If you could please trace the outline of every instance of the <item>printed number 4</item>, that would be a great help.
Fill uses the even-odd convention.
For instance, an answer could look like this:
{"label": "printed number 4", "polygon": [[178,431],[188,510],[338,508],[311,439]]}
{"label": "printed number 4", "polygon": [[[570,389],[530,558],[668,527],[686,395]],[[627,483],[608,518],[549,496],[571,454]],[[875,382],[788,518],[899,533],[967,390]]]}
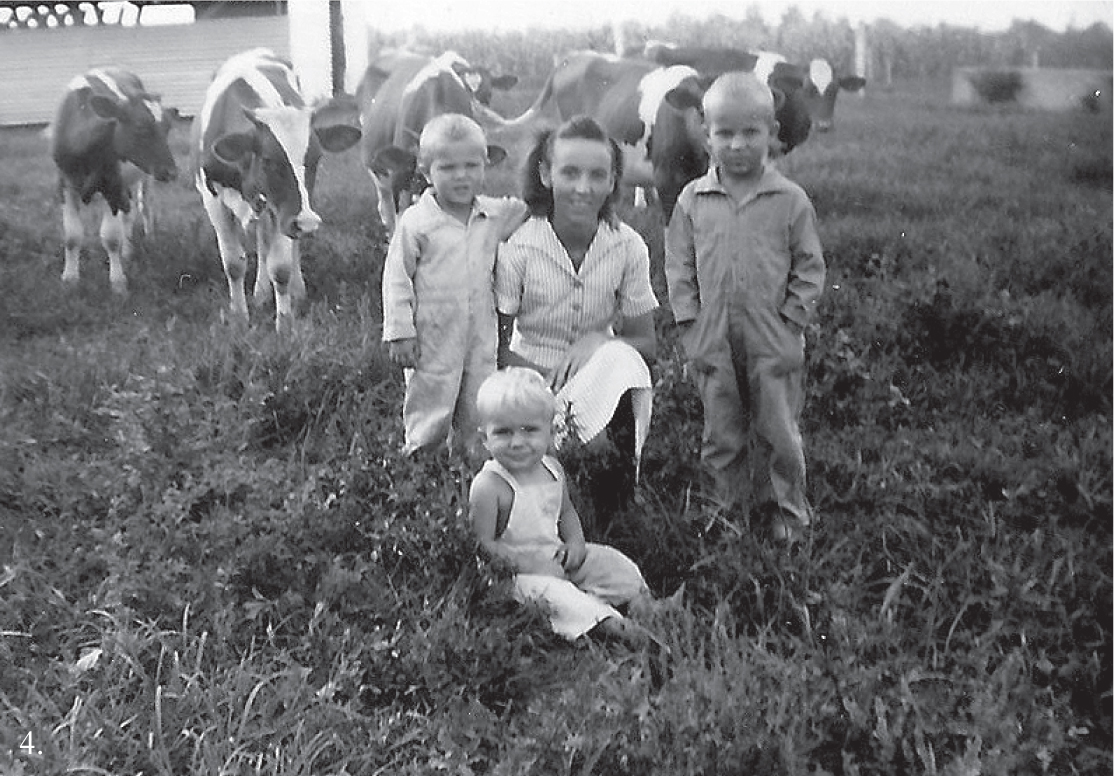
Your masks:
{"label": "printed number 4", "polygon": [[33,742],[33,733],[29,731],[19,745],[19,749],[24,751],[28,755],[32,755],[37,754]]}

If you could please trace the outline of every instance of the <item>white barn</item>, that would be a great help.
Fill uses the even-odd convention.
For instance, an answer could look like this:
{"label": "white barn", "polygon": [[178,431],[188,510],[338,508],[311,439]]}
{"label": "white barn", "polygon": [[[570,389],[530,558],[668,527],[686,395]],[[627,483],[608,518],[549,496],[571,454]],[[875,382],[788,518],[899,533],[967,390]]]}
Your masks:
{"label": "white barn", "polygon": [[[124,24],[64,25],[56,21],[33,28],[17,25],[13,18],[0,32],[0,95],[0,126],[45,124],[50,121],[67,83],[75,76],[97,66],[117,65],[135,72],[151,92],[161,95],[165,105],[177,107],[183,115],[192,116],[200,107],[213,72],[227,57],[249,48],[266,47],[293,61],[309,98],[331,95],[333,82],[329,11],[330,3],[315,0],[290,0],[285,2],[235,3],[196,3],[197,17],[192,23],[160,25]],[[343,0],[339,7],[342,13],[347,66],[344,87],[353,92],[367,61],[367,30],[363,19],[363,0]],[[224,5],[239,5],[236,14],[219,13]]]}

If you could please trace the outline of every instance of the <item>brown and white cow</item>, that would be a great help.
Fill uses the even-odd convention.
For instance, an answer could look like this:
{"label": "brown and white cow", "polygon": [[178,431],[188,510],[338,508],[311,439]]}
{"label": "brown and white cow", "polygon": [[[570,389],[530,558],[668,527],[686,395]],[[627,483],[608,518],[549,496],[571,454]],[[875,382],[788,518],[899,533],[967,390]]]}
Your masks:
{"label": "brown and white cow", "polygon": [[318,229],[322,219],[312,208],[311,197],[322,152],[340,152],[353,146],[359,139],[354,106],[335,99],[313,109],[305,104],[292,65],[262,48],[232,56],[215,74],[193,127],[192,152],[195,156],[196,185],[215,232],[229,287],[233,314],[246,321],[248,314],[244,285],[247,265],[244,244],[247,229],[254,224],[257,244],[257,270],[254,295],[258,303],[273,290],[276,311],[275,328],[282,331],[293,316],[293,299],[305,295],[297,238]]}
{"label": "brown and white cow", "polygon": [[[73,79],[68,85],[50,129],[51,154],[60,172],[65,258],[62,281],[77,282],[80,276],[80,255],[84,234],[81,210],[99,193],[107,205],[100,227],[100,237],[109,259],[109,278],[114,293],[125,294],[128,287],[123,263],[132,256],[135,219],[146,209],[145,194],[149,175],[163,182],[173,179],[178,172],[167,138],[177,112],[163,107],[158,96],[148,93],[136,75],[115,66],[91,70]],[[149,226],[147,217],[142,225]]]}
{"label": "brown and white cow", "polygon": [[[380,218],[388,235],[392,233],[398,216],[426,185],[416,166],[418,139],[423,128],[430,119],[445,113],[461,113],[489,126],[501,125],[504,121],[488,107],[493,89],[508,90],[518,82],[515,76],[492,76],[486,69],[474,67],[453,51],[434,57],[403,51],[393,51],[381,56],[368,67],[357,90],[362,130],[361,153],[376,188]],[[489,162],[496,163],[506,156],[505,149],[489,145]]]}

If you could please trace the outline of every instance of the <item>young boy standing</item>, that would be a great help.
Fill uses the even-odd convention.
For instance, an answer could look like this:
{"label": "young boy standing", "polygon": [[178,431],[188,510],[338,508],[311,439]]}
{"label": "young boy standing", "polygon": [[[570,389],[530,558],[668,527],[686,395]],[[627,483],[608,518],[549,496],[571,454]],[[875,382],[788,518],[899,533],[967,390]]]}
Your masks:
{"label": "young boy standing", "polygon": [[769,88],[751,74],[729,73],[716,80],[703,97],[704,119],[711,162],[709,171],[683,189],[667,230],[665,267],[670,300],[688,363],[705,408],[701,458],[713,478],[717,498],[724,506],[755,507],[770,520],[769,529],[775,538],[794,541],[812,521],[812,509],[806,497],[805,461],[799,423],[804,397],[804,330],[812,319],[824,284],[825,268],[813,207],[804,191],[769,165],[768,148],[777,131],[774,98]]}
{"label": "young boy standing", "polygon": [[496,249],[525,218],[526,208],[522,200],[481,196],[488,156],[485,134],[474,120],[459,114],[442,114],[426,124],[419,139],[418,166],[432,184],[415,204],[401,215],[387,251],[382,282],[384,337],[391,360],[405,368],[406,388],[403,410],[406,454],[447,441],[469,454],[478,445],[475,397],[480,383],[496,369],[497,325],[494,292],[494,265]]}

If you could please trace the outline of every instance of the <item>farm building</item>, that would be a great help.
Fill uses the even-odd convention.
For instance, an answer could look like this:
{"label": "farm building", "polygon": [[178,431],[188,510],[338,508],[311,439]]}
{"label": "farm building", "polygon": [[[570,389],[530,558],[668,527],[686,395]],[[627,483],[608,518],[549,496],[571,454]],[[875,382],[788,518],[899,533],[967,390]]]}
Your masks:
{"label": "farm building", "polygon": [[[137,0],[133,2],[101,2],[3,3],[0,9],[0,68],[7,74],[0,84],[0,126],[49,123],[66,84],[75,76],[96,66],[117,65],[136,72],[149,90],[162,96],[163,102],[190,117],[200,108],[213,71],[229,56],[249,48],[266,47],[293,60],[309,97],[324,96],[345,85],[334,82],[334,72],[343,77],[344,47],[355,46],[349,58],[354,69],[366,63],[366,32],[357,2],[323,3],[312,0],[268,0],[264,2],[214,1],[156,2]],[[342,11],[350,11],[358,22],[349,25],[343,45],[330,45]]]}
{"label": "farm building", "polygon": [[994,68],[960,67],[953,70],[951,100],[955,105],[975,105],[990,102],[1010,102],[1025,108],[1058,111],[1088,109],[1109,114],[1111,110],[1112,72],[1107,70],[1052,68]]}

